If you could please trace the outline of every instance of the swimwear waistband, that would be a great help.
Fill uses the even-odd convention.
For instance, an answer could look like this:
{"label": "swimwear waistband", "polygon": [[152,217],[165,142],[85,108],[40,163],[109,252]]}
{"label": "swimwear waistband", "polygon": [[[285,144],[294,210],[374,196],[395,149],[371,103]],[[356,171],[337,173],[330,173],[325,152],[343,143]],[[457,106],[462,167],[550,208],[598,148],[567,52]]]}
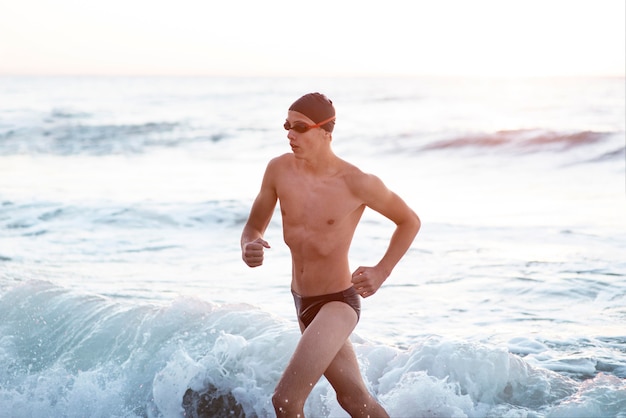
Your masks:
{"label": "swimwear waistband", "polygon": [[292,289],[291,288],[291,292],[293,296],[301,300],[313,301],[316,299],[324,299],[341,296],[348,297],[352,296],[358,293],[355,288],[352,286],[345,290],[334,293],[318,295],[310,296],[303,296],[299,294]]}

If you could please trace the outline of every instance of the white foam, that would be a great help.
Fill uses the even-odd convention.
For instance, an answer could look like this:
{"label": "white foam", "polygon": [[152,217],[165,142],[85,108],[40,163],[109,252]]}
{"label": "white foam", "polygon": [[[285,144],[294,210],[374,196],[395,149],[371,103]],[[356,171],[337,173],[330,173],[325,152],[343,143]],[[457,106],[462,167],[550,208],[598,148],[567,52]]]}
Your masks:
{"label": "white foam", "polygon": [[577,418],[600,417],[611,417],[622,418],[626,417],[626,380],[602,373],[593,378],[582,383],[575,394],[549,411],[545,418]]}
{"label": "white foam", "polygon": [[[212,408],[235,408],[249,416],[273,416],[271,395],[299,339],[297,325],[247,305],[218,305],[192,298],[180,298],[168,305],[125,304],[90,295],[74,293],[46,282],[27,282],[10,290],[0,298],[0,314],[4,320],[0,327],[0,410],[12,415],[64,417],[83,416],[154,417],[174,417],[183,415],[183,399],[188,389],[200,393],[211,391],[220,400]],[[601,374],[593,379],[579,382],[542,367],[536,366],[500,347],[441,337],[428,337],[405,349],[369,342],[354,335],[353,342],[366,385],[392,416],[473,417],[487,416],[532,417],[547,413],[551,416],[617,416],[626,408],[626,390],[623,380],[614,376]],[[307,416],[347,417],[335,399],[335,391],[323,378],[313,389],[305,407]],[[514,340],[514,344],[528,351],[540,351],[540,345],[530,340]]]}

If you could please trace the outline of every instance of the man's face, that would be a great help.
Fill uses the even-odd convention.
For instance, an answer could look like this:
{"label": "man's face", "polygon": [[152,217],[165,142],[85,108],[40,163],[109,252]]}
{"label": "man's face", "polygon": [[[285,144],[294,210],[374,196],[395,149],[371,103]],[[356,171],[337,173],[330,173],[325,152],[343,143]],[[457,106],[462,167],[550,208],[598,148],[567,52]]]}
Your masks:
{"label": "man's face", "polygon": [[305,132],[297,132],[298,126],[310,126],[316,124],[306,116],[296,111],[288,111],[288,115],[286,121],[286,125],[293,128],[288,130],[287,136],[290,145],[295,156],[302,158],[309,156],[313,156],[326,144],[325,140],[328,132],[321,128],[314,128],[310,129]]}

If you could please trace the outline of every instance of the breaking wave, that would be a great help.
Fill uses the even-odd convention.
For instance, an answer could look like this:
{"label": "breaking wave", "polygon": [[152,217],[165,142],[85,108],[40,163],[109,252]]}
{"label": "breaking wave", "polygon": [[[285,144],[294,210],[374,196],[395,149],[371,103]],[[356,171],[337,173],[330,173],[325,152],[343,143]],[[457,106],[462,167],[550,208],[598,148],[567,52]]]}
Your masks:
{"label": "breaking wave", "polygon": [[[1,331],[0,348],[0,409],[11,416],[171,417],[194,416],[272,417],[271,398],[273,389],[298,340],[296,325],[246,305],[219,305],[191,298],[182,298],[164,306],[148,304],[124,304],[100,296],[76,293],[44,281],[29,281],[10,288],[0,298]],[[595,416],[620,416],[626,408],[626,387],[622,379],[601,373],[591,379],[580,382],[546,369],[537,368],[503,349],[427,336],[419,343],[404,349],[366,342],[354,336],[355,347],[367,384],[392,416]],[[346,416],[334,399],[334,392],[326,381],[321,381],[314,389],[304,411],[311,416]]]}

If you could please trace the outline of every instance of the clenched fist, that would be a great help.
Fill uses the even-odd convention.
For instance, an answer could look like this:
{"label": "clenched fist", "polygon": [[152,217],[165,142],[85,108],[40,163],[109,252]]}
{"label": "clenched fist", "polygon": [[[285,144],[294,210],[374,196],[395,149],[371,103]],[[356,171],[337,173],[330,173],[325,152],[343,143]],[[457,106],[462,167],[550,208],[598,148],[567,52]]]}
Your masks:
{"label": "clenched fist", "polygon": [[242,245],[242,258],[245,263],[250,267],[257,267],[263,265],[264,253],[264,248],[271,248],[267,242],[261,238],[257,238],[257,239],[251,242],[246,243]]}

